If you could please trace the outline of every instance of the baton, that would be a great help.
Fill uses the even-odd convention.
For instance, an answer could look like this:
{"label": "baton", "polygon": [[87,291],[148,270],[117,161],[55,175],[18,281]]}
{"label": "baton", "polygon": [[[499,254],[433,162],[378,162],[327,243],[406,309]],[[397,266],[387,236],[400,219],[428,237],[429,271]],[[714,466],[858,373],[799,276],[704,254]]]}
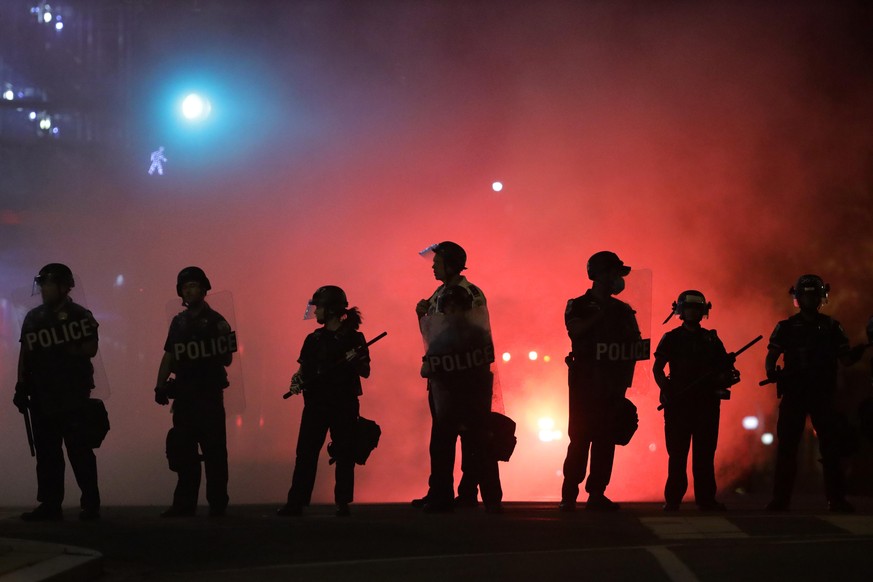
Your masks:
{"label": "baton", "polygon": [[30,451],[32,457],[35,457],[35,453],[34,440],[32,426],[30,416],[29,409],[25,409],[23,413],[25,424],[27,439]]}
{"label": "baton", "polygon": [[[387,336],[387,331],[380,334],[362,346],[354,349],[355,352],[362,349],[370,346]],[[295,392],[290,390],[284,394],[283,394],[282,398],[287,399],[299,392]]]}

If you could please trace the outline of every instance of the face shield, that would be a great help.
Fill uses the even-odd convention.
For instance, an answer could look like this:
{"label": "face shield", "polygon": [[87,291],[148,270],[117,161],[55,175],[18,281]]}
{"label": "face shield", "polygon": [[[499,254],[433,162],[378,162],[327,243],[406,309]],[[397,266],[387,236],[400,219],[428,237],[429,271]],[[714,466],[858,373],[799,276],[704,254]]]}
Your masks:
{"label": "face shield", "polygon": [[311,320],[316,318],[316,311],[318,306],[310,301],[307,303],[303,318],[305,320]]}
{"label": "face shield", "polygon": [[436,254],[436,250],[440,244],[436,243],[431,245],[420,251],[419,250],[419,255],[428,262],[432,262]]}

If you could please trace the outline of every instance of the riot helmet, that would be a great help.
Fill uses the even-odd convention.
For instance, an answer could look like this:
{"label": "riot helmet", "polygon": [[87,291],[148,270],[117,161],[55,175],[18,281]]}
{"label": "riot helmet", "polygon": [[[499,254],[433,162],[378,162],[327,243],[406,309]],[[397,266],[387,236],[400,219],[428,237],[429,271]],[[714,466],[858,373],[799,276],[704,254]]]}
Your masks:
{"label": "riot helmet", "polygon": [[63,286],[71,289],[75,287],[75,283],[72,271],[67,265],[59,263],[50,263],[41,268],[37,276],[33,279],[32,295],[39,293],[41,287],[44,283],[53,282],[59,286]]}
{"label": "riot helmet", "polygon": [[672,305],[672,310],[669,316],[665,319],[664,324],[668,323],[674,315],[679,316],[680,319],[684,319],[683,314],[683,309],[687,306],[698,306],[702,309],[703,317],[708,317],[713,304],[706,301],[705,297],[702,292],[694,290],[687,290],[679,294],[678,298]]}
{"label": "riot helmet", "polygon": [[192,282],[196,282],[200,284],[201,288],[205,293],[211,290],[211,284],[204,271],[200,267],[190,266],[181,270],[177,276],[176,290],[179,297],[182,298],[182,287],[187,283]]}
{"label": "riot helmet", "polygon": [[317,289],[308,303],[304,315],[304,319],[306,320],[315,318],[315,310],[320,307],[324,308],[327,313],[337,313],[348,307],[348,302],[347,297],[342,288],[332,285],[326,285]]}
{"label": "riot helmet", "polygon": [[803,296],[816,295],[822,304],[827,303],[830,289],[830,285],[826,283],[820,276],[813,274],[807,274],[799,277],[795,285],[789,289],[789,294],[793,296],[795,306],[800,307],[799,299]]}
{"label": "riot helmet", "polygon": [[418,253],[425,259],[432,259],[435,255],[442,257],[445,267],[455,273],[459,274],[466,269],[466,265],[467,255],[464,249],[457,243],[450,241],[445,241],[431,245]]}
{"label": "riot helmet", "polygon": [[593,281],[603,275],[614,271],[622,277],[626,276],[631,272],[631,267],[625,265],[621,259],[613,252],[609,251],[600,251],[591,256],[587,262],[586,269],[588,278]]}

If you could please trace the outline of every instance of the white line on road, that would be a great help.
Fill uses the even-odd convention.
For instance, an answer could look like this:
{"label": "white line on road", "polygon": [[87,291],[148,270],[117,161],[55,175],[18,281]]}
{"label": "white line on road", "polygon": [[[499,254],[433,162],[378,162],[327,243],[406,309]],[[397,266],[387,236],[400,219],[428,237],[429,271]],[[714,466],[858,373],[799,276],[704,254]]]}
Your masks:
{"label": "white line on road", "polygon": [[652,554],[661,566],[672,582],[698,582],[698,578],[694,574],[674,553],[664,546],[651,546],[646,548],[648,552]]}

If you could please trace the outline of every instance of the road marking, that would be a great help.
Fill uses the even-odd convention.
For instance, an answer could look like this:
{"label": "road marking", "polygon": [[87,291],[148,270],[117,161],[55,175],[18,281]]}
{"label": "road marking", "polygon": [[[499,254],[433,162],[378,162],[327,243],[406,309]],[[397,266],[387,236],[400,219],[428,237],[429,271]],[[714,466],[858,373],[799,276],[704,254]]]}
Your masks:
{"label": "road marking", "polygon": [[832,525],[856,535],[873,535],[873,516],[855,515],[823,515],[818,517],[822,520],[832,524]]}
{"label": "road marking", "polygon": [[639,521],[661,539],[669,540],[692,539],[727,539],[746,538],[750,536],[741,530],[734,524],[722,517],[675,517],[641,517]]}
{"label": "road marking", "polygon": [[651,546],[646,548],[649,553],[653,555],[672,582],[697,582],[698,578],[694,574],[676,555],[665,546]]}

